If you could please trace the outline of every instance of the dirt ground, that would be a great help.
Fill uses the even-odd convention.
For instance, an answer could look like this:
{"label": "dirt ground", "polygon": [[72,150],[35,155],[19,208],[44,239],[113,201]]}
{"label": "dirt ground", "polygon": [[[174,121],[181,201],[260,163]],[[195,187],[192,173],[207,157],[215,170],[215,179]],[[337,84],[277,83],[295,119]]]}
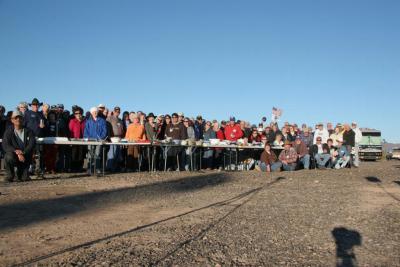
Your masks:
{"label": "dirt ground", "polygon": [[400,161],[365,162],[359,169],[331,170],[313,170],[267,174],[254,171],[244,172],[188,172],[115,174],[99,178],[68,174],[22,183],[5,184],[0,186],[0,266],[251,266],[400,266]]}

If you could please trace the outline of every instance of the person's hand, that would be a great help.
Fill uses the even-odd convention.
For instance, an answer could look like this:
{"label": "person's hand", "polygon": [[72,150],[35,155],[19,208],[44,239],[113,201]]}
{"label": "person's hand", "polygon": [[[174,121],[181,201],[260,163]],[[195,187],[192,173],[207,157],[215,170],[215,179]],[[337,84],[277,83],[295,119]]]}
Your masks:
{"label": "person's hand", "polygon": [[19,154],[18,156],[18,160],[21,162],[25,162],[25,158],[23,154]]}
{"label": "person's hand", "polygon": [[21,155],[24,153],[20,150],[15,150],[15,152],[17,155]]}

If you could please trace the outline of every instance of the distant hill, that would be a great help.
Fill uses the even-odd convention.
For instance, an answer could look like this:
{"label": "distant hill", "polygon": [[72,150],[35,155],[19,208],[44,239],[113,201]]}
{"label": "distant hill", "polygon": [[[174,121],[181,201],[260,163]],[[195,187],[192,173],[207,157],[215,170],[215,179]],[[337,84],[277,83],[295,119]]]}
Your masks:
{"label": "distant hill", "polygon": [[389,152],[392,148],[396,147],[400,147],[400,144],[396,143],[384,143],[383,148],[383,150],[387,152],[388,150]]}

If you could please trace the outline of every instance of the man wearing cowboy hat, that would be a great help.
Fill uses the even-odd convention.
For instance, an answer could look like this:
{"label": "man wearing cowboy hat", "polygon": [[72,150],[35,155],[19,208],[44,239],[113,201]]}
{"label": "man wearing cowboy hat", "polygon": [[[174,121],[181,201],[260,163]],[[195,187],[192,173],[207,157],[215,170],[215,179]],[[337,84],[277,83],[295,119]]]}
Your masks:
{"label": "man wearing cowboy hat", "polygon": [[35,137],[41,137],[44,133],[45,123],[45,119],[43,115],[39,110],[39,107],[43,104],[36,98],[35,97],[29,105],[31,109],[26,111],[24,115],[24,119],[25,127],[29,129],[34,133]]}
{"label": "man wearing cowboy hat", "polygon": [[35,146],[35,137],[33,133],[30,129],[24,127],[23,118],[23,114],[18,109],[12,113],[11,119],[13,126],[8,128],[5,133],[2,142],[2,146],[5,153],[5,161],[6,177],[6,181],[11,182],[15,179],[15,173],[14,168],[17,167],[17,176],[18,180],[22,181],[26,181],[30,180],[29,175],[29,168],[32,158],[32,154],[34,150]]}
{"label": "man wearing cowboy hat", "polygon": [[285,171],[294,171],[296,167],[297,163],[298,154],[294,148],[292,148],[292,145],[290,141],[286,140],[284,144],[284,150],[280,153],[279,158],[279,159],[282,163],[282,166]]}

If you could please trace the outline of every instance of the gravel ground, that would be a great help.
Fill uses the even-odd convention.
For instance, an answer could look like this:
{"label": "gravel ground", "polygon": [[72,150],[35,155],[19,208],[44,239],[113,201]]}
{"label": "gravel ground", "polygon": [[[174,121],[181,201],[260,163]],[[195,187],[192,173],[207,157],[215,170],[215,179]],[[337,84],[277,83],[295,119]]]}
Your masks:
{"label": "gravel ground", "polygon": [[115,174],[100,178],[66,174],[25,183],[8,184],[0,186],[0,266],[59,266],[336,266],[400,266],[400,162],[396,161],[366,162],[359,169],[331,170],[314,170],[268,174],[253,171],[247,172],[147,173]]}

